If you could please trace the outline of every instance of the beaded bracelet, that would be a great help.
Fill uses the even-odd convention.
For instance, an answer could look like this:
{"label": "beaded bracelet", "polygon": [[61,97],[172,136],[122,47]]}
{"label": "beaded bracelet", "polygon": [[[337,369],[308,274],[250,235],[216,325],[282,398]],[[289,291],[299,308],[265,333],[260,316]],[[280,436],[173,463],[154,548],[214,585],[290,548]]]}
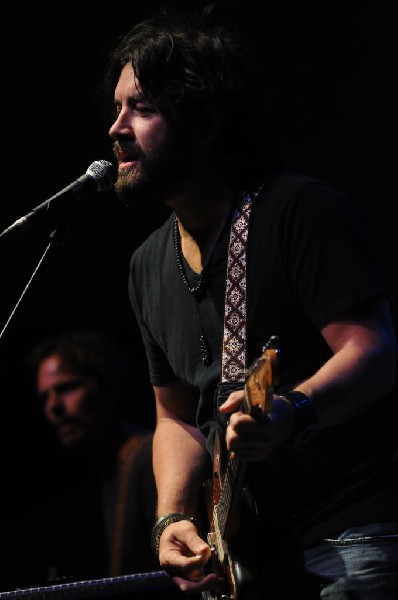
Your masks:
{"label": "beaded bracelet", "polygon": [[187,520],[193,523],[197,528],[201,535],[201,526],[199,522],[195,517],[191,517],[183,513],[176,512],[167,514],[159,518],[154,525],[152,529],[151,538],[151,545],[153,553],[157,556],[159,555],[159,550],[160,538],[165,528],[172,523],[177,522],[183,520]]}

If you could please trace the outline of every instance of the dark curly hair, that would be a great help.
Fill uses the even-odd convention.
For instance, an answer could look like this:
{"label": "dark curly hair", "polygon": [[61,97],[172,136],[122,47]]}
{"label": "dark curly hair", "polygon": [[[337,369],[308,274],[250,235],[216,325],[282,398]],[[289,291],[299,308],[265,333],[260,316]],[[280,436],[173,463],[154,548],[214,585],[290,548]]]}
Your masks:
{"label": "dark curly hair", "polygon": [[255,48],[249,41],[240,25],[237,10],[227,2],[216,2],[188,12],[162,8],[153,16],[133,26],[121,39],[111,54],[104,80],[104,98],[113,105],[113,96],[122,68],[130,62],[138,79],[139,92],[176,126],[185,131],[191,126],[206,128],[206,121],[210,112],[215,108],[222,116],[223,125],[217,141],[219,156],[233,175],[241,180],[241,185],[246,186],[264,176],[264,169],[274,169],[276,159],[268,147],[266,136],[266,98],[264,94],[264,72],[260,69]]}
{"label": "dark curly hair", "polygon": [[112,398],[122,400],[122,395],[129,384],[129,373],[131,366],[128,362],[128,355],[114,338],[104,333],[95,331],[69,331],[50,335],[32,348],[26,359],[26,364],[33,379],[42,361],[53,355],[58,355],[64,367],[69,369],[74,373],[94,379],[102,390]]}

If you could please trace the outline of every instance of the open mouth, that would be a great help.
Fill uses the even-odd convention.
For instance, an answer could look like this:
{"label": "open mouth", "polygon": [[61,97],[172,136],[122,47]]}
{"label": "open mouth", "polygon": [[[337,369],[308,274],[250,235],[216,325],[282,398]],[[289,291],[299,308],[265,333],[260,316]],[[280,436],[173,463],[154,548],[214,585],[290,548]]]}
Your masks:
{"label": "open mouth", "polygon": [[136,165],[138,161],[136,158],[132,158],[128,157],[130,158],[125,158],[118,163],[119,169],[124,169]]}

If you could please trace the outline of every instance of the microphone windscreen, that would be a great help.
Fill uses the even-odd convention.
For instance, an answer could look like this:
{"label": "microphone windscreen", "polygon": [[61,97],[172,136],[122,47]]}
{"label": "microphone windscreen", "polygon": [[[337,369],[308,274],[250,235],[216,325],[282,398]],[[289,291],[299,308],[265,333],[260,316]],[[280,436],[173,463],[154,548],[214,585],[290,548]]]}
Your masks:
{"label": "microphone windscreen", "polygon": [[97,187],[97,191],[105,191],[111,189],[115,183],[117,178],[117,169],[111,162],[104,160],[94,161],[87,169],[86,174],[90,175],[95,180]]}

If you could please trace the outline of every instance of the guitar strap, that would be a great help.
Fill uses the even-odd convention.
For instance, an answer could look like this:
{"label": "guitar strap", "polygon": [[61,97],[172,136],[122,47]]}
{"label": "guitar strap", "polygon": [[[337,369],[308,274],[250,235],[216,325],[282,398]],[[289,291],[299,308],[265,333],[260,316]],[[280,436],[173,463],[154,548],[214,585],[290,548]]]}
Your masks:
{"label": "guitar strap", "polygon": [[215,401],[215,411],[219,425],[224,429],[228,416],[220,413],[218,408],[232,391],[244,387],[247,367],[246,348],[246,312],[247,308],[246,295],[247,288],[246,277],[246,250],[249,226],[249,220],[253,201],[258,194],[258,191],[253,194],[244,193],[239,204],[233,215],[231,225],[228,251],[224,309],[224,323],[222,347],[221,378],[216,390]]}

